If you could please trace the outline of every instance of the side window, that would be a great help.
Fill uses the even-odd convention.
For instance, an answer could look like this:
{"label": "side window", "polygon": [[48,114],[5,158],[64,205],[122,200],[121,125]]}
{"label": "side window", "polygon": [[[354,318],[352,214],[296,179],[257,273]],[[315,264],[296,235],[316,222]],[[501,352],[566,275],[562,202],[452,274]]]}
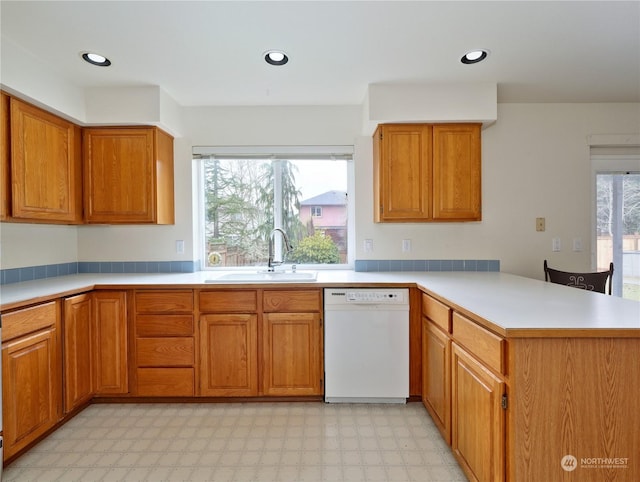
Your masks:
{"label": "side window", "polygon": [[614,262],[613,295],[640,301],[640,173],[625,172],[609,173],[599,172],[596,178],[597,203],[596,212],[596,250],[597,270],[607,270],[610,262]]}

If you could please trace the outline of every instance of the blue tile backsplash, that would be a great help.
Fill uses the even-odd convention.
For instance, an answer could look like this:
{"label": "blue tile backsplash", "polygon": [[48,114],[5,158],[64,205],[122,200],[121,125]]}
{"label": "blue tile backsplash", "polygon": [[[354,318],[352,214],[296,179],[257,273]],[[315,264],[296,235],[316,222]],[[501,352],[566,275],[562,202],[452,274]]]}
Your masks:
{"label": "blue tile backsplash", "polygon": [[355,271],[360,272],[408,271],[463,271],[500,272],[500,260],[355,260]]}
{"label": "blue tile backsplash", "polygon": [[0,270],[0,285],[8,284],[82,273],[185,273],[198,271],[200,267],[200,261],[163,261],[161,262],[75,262],[27,267]]}
{"label": "blue tile backsplash", "polygon": [[[82,273],[186,273],[200,271],[200,261],[156,261],[154,262],[75,262],[0,270],[0,285],[8,284]],[[472,271],[495,272],[500,271],[500,260],[355,260],[355,271],[364,272],[407,271]]]}

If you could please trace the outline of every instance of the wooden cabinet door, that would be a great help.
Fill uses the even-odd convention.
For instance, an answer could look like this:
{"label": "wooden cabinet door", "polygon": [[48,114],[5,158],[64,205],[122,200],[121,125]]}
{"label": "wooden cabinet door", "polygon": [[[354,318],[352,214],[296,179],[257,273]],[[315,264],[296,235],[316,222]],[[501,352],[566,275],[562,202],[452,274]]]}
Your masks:
{"label": "wooden cabinet door", "polygon": [[93,341],[95,391],[97,395],[104,394],[128,394],[128,354],[127,331],[126,293],[119,291],[95,291],[94,296]]}
{"label": "wooden cabinet door", "polygon": [[480,124],[433,125],[433,220],[445,220],[472,221],[481,219],[481,147]]}
{"label": "wooden cabinet door", "polygon": [[4,459],[11,457],[43,434],[57,423],[60,418],[61,400],[60,390],[61,384],[61,373],[59,365],[56,330],[52,327],[3,344],[2,354],[3,374],[2,386],[3,402]]}
{"label": "wooden cabinet door", "polygon": [[73,224],[82,222],[81,164],[81,145],[80,128],[65,120],[12,97],[10,103],[12,208],[12,217],[20,219]]}
{"label": "wooden cabinet door", "polygon": [[68,413],[90,399],[93,395],[92,328],[92,294],[83,294],[65,299],[64,304],[63,348],[64,398],[64,414]]}
{"label": "wooden cabinet door", "polygon": [[9,112],[10,108],[10,100],[9,96],[0,91],[0,221],[4,221],[8,219],[10,215],[10,201],[11,195],[10,186],[11,186],[9,173],[10,173],[10,116]]}
{"label": "wooden cabinet door", "polygon": [[263,391],[265,395],[319,395],[323,394],[322,343],[320,313],[269,313],[263,315]]}
{"label": "wooden cabinet door", "polygon": [[431,218],[431,126],[422,124],[398,124],[394,125],[380,125],[374,136],[374,218],[376,222],[387,221],[423,221]]}
{"label": "wooden cabinet door", "polygon": [[423,344],[423,372],[422,401],[447,443],[451,444],[451,349],[451,339],[431,322],[427,318],[423,318],[422,340]]}
{"label": "wooden cabinet door", "polygon": [[258,392],[257,328],[257,314],[209,314],[201,316],[200,323],[200,394],[204,396],[256,396]]}
{"label": "wooden cabinet door", "polygon": [[173,224],[173,145],[171,137],[155,128],[88,128],[83,131],[85,202],[85,220],[89,223],[148,223]]}
{"label": "wooden cabinet door", "polygon": [[503,482],[505,475],[505,413],[501,406],[502,396],[505,392],[505,384],[491,372],[454,342],[452,348],[452,432],[451,447],[456,458],[470,481],[487,482]]}

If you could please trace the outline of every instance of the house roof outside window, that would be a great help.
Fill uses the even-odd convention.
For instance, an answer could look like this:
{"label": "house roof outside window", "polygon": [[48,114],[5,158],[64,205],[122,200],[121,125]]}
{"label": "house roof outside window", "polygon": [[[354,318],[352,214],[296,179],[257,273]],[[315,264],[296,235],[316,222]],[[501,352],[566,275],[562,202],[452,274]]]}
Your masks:
{"label": "house roof outside window", "polygon": [[302,201],[300,203],[301,206],[320,206],[343,205],[347,205],[347,193],[343,191],[328,191],[324,193]]}

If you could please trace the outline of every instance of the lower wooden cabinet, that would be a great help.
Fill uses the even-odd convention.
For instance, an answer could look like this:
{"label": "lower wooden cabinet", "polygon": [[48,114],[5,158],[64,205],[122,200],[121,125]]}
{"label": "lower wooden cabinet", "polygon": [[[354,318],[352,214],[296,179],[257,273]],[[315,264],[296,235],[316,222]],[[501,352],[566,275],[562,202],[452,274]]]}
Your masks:
{"label": "lower wooden cabinet", "polygon": [[452,406],[452,428],[451,447],[456,458],[470,481],[487,482],[503,482],[505,475],[505,412],[502,407],[502,397],[505,392],[505,383],[462,348],[454,342],[452,346],[452,388],[451,392]]}
{"label": "lower wooden cabinet", "polygon": [[161,397],[175,396],[192,397],[196,395],[196,364],[197,346],[193,312],[194,308],[194,297],[193,290],[137,290],[135,294],[134,350],[135,354],[135,387],[131,391],[138,396]]}
{"label": "lower wooden cabinet", "polygon": [[258,323],[256,314],[208,314],[202,316],[200,322],[200,394],[204,396],[258,396],[258,370],[257,331]]}
{"label": "lower wooden cabinet", "polygon": [[423,344],[423,370],[422,401],[440,432],[447,443],[451,445],[451,340],[449,335],[440,330],[434,323],[427,318],[423,318],[422,340]]}
{"label": "lower wooden cabinet", "polygon": [[265,395],[319,395],[323,394],[322,371],[322,345],[320,313],[269,313],[264,315],[263,352],[263,388]]}
{"label": "lower wooden cabinet", "polygon": [[145,367],[136,369],[137,385],[136,395],[140,396],[163,397],[170,396],[176,396],[193,397],[195,390],[195,376],[194,369],[190,367],[178,368],[174,367],[168,368],[160,368]]}
{"label": "lower wooden cabinet", "polygon": [[322,320],[321,316],[322,302],[321,291],[317,289],[303,290],[283,290],[265,290],[263,294],[262,345],[262,389],[264,394],[272,396],[305,396],[322,395],[324,390],[322,357],[323,351]]}
{"label": "lower wooden cabinet", "polygon": [[83,294],[64,299],[63,336],[63,364],[64,384],[63,388],[64,410],[65,414],[85,403],[93,397],[93,370],[92,341],[92,319],[93,313],[92,294]]}
{"label": "lower wooden cabinet", "polygon": [[505,340],[433,297],[422,293],[422,358],[423,366],[422,401],[446,442],[451,446],[454,456],[471,482],[504,482],[506,469],[506,412],[503,402],[506,391]]}
{"label": "lower wooden cabinet", "polygon": [[[3,401],[4,460],[11,457],[43,435],[59,421],[62,415],[60,353],[58,334],[60,311],[58,302],[53,302],[3,315],[2,367],[3,371],[2,389]],[[29,334],[22,335],[22,331]]]}
{"label": "lower wooden cabinet", "polygon": [[128,360],[127,307],[126,291],[95,291],[94,296],[93,339],[95,394],[100,395],[116,395],[129,393]]}
{"label": "lower wooden cabinet", "polygon": [[322,334],[321,311],[321,289],[310,289],[221,290],[203,290],[199,293],[200,321],[200,395],[234,397],[269,396],[314,396],[323,394]]}
{"label": "lower wooden cabinet", "polygon": [[136,396],[195,396],[195,349],[193,336],[187,337],[165,337],[136,338]]}

